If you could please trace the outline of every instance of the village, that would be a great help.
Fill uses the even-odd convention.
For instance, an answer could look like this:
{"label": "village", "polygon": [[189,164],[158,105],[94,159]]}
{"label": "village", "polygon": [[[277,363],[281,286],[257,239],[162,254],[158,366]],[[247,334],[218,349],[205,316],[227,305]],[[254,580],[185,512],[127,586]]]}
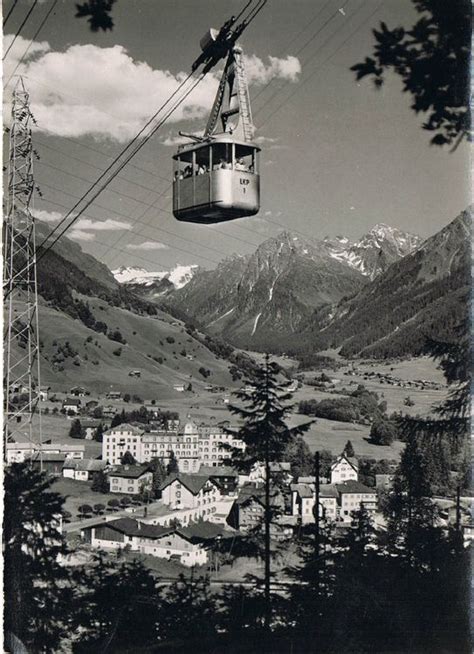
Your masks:
{"label": "village", "polygon": [[[120,412],[94,419],[80,416],[81,398],[87,401],[86,390],[75,387],[61,405],[71,424],[70,434],[77,430],[77,437],[65,443],[45,442],[41,449],[28,442],[7,442],[7,463],[26,461],[56,478],[55,486],[67,495],[65,510],[58,520],[64,533],[91,551],[124,551],[167,560],[186,568],[213,565],[215,548],[227,539],[231,549],[235,540],[257,530],[262,525],[265,509],[264,487],[266,474],[263,463],[257,463],[244,473],[232,465],[233,453],[245,451],[245,445],[237,436],[238,429],[228,419],[212,424],[195,420],[189,414],[184,421],[175,413],[165,412],[148,403],[149,422],[120,422]],[[386,529],[378,501],[391,486],[395,463],[383,474],[374,474],[372,486],[361,483],[358,460],[349,442],[344,450],[331,458],[323,473],[303,476],[293,472],[291,463],[287,461],[270,463],[273,521],[270,535],[275,543],[292,543],[302,527],[315,522],[317,496],[319,500],[318,521],[342,532],[350,527],[355,514],[364,506],[377,530]],[[444,501],[446,525],[456,519],[454,502]],[[86,452],[86,445],[92,442],[102,451],[97,457]],[[467,510],[464,506],[465,539],[471,537]]]}

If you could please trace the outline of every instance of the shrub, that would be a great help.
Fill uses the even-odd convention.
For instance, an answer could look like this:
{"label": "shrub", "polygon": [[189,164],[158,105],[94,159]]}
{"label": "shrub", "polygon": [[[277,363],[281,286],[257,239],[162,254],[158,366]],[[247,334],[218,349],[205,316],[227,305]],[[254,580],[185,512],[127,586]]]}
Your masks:
{"label": "shrub", "polygon": [[372,425],[370,433],[370,438],[372,442],[378,445],[391,445],[396,438],[397,434],[396,426],[389,420],[387,419],[383,419],[375,422]]}
{"label": "shrub", "polygon": [[175,343],[175,338],[171,336],[167,336],[166,339],[167,343],[171,344]]}
{"label": "shrub", "polygon": [[113,355],[120,357],[122,353],[122,348],[120,347],[114,350],[113,351]]}

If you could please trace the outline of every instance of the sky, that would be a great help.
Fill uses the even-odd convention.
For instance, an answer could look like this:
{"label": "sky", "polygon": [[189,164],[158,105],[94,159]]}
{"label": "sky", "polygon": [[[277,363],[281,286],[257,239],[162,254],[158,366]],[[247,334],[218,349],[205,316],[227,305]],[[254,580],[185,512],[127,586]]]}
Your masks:
{"label": "sky", "polygon": [[[141,267],[150,271],[170,269],[178,264],[212,268],[227,255],[252,253],[260,243],[285,229],[310,238],[343,235],[356,240],[379,222],[427,237],[448,223],[469,204],[468,147],[463,144],[454,152],[430,145],[430,133],[420,129],[424,117],[415,115],[397,77],[389,75],[383,88],[377,91],[369,79],[358,82],[349,68],[371,54],[374,38],[371,30],[384,20],[390,27],[413,24],[416,17],[411,0],[270,0],[239,40],[245,51],[256,137],[262,149],[261,170],[261,210],[257,216],[208,227],[177,222],[171,212],[172,157],[180,130],[200,133],[204,129],[217,86],[220,70],[210,73],[166,123],[66,233],[69,237],[112,269],[125,265]],[[243,0],[117,0],[113,9],[114,31],[93,34],[85,20],[75,18],[75,1],[60,0],[36,38],[32,40],[54,0],[39,0],[4,60],[4,122],[8,124],[12,91],[20,73],[29,92],[32,110],[38,125],[33,134],[34,146],[40,157],[35,163],[35,177],[43,196],[35,196],[35,214],[54,227],[169,95],[175,90],[200,52],[199,41],[208,28],[219,26],[243,7]],[[10,44],[32,4],[32,0],[18,0],[4,28],[4,52]],[[2,8],[5,17],[14,0],[7,0]]]}

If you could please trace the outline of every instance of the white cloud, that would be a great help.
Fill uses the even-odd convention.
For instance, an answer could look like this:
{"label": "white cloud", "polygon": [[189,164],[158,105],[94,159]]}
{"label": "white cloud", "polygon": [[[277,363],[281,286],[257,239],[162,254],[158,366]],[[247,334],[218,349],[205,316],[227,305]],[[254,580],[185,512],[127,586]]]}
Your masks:
{"label": "white cloud", "polygon": [[[50,50],[50,46],[48,42],[32,42],[30,47],[30,41],[19,35],[16,39],[3,64],[4,68],[4,79],[8,79],[19,61],[23,56],[26,50],[29,49],[25,57],[25,62],[35,58],[38,54],[46,52]],[[8,34],[4,36],[3,43],[3,50],[5,53],[13,41],[14,35],[12,34]]]}
{"label": "white cloud", "polygon": [[[17,74],[23,74],[31,99],[31,107],[38,124],[38,130],[60,136],[75,137],[90,135],[98,139],[107,138],[124,143],[134,136],[178,86],[187,75],[183,72],[174,74],[167,70],[153,69],[148,63],[134,60],[121,45],[103,48],[90,44],[69,46],[64,52],[53,51],[47,42],[34,42],[24,62],[18,67]],[[205,118],[210,110],[217,89],[219,73],[209,73],[168,120],[175,122]],[[249,82],[261,84],[275,78],[295,81],[301,68],[298,58],[290,56],[285,58],[269,57],[267,65],[255,55],[247,57]],[[28,45],[28,41],[19,36],[4,63],[4,80],[8,78]],[[4,102],[9,104],[13,80],[4,95]],[[5,48],[11,41],[12,35],[6,35],[4,41]],[[9,107],[5,106],[4,116],[10,115]]]}
{"label": "white cloud", "polygon": [[147,241],[137,244],[128,244],[126,248],[133,250],[143,250],[147,251],[154,250],[168,249],[168,246],[162,243],[154,241]]}
{"label": "white cloud", "polygon": [[33,209],[31,212],[33,216],[43,222],[50,223],[55,223],[60,221],[64,217],[60,212],[54,211],[41,210]]}
{"label": "white cloud", "polygon": [[245,56],[245,61],[248,83],[265,84],[276,78],[282,79],[293,82],[297,81],[298,76],[301,71],[301,65],[299,60],[296,56],[289,55],[285,58],[281,58],[268,56],[269,64],[267,65],[256,55]]}
{"label": "white cloud", "polygon": [[81,218],[74,224],[73,228],[79,230],[105,231],[118,230],[128,230],[132,229],[131,223],[111,219],[107,219],[104,221],[98,221],[87,218]]}
{"label": "white cloud", "polygon": [[[81,218],[76,221],[66,233],[68,237],[74,240],[85,241],[94,241],[96,231],[107,231],[132,230],[132,224],[127,222],[111,219],[107,219],[103,221],[88,219],[90,218]],[[57,223],[64,217],[62,213],[55,211],[51,211],[35,209],[32,212],[35,217],[40,220],[47,223]]]}
{"label": "white cloud", "polygon": [[269,137],[267,137],[260,135],[261,136],[257,136],[254,140],[255,143],[259,145],[270,145],[276,143],[278,139]]}
{"label": "white cloud", "polygon": [[70,239],[82,241],[93,241],[95,238],[95,234],[90,232],[83,231],[78,229],[72,229],[72,231],[71,232],[67,234]]}

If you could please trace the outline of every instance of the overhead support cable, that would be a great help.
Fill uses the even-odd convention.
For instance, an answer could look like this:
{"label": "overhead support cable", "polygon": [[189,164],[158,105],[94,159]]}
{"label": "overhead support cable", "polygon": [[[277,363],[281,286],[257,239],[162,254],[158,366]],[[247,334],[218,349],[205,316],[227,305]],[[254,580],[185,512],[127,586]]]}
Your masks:
{"label": "overhead support cable", "polygon": [[22,56],[16,65],[13,71],[4,85],[4,88],[7,87],[19,67],[23,62],[30,49],[33,44],[46,23],[57,4],[58,0],[54,0],[46,15],[35,32],[28,46],[24,52]]}
{"label": "overhead support cable", "polygon": [[19,35],[32,13],[34,9],[37,4],[38,0],[34,0],[33,4],[27,13],[19,28],[17,30],[12,41],[8,47],[2,59],[3,62],[5,60]]}

